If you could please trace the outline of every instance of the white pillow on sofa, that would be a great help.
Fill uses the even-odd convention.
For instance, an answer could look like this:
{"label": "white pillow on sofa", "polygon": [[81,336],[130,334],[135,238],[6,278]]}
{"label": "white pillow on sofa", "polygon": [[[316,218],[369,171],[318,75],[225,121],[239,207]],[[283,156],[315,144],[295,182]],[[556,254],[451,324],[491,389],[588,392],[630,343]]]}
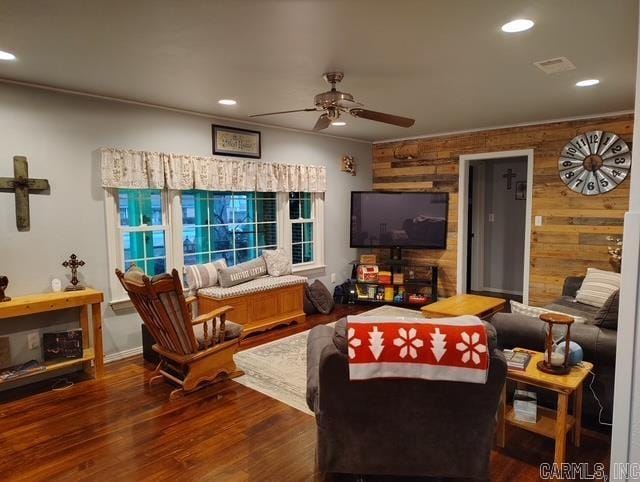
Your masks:
{"label": "white pillow on sofa", "polygon": [[547,309],[539,307],[530,306],[511,300],[510,302],[511,308],[511,312],[514,313],[538,318],[541,314],[550,313],[562,314],[568,316],[572,317],[576,323],[585,323],[585,318],[583,317],[577,316],[570,314]]}
{"label": "white pillow on sofa", "polygon": [[279,276],[288,275],[292,273],[291,263],[288,255],[283,249],[277,248],[279,249],[268,250],[266,249],[262,251],[262,256],[266,263],[268,275],[276,277]]}
{"label": "white pillow on sofa", "polygon": [[576,297],[576,301],[598,308],[602,307],[612,294],[620,288],[620,273],[611,272],[593,268],[588,268],[587,273],[580,288],[577,292]]}

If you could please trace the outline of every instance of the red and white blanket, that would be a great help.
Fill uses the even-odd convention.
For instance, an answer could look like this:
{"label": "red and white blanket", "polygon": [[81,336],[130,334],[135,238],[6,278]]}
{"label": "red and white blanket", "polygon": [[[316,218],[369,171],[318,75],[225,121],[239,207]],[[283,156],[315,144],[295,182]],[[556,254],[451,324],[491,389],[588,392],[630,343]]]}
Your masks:
{"label": "red and white blanket", "polygon": [[351,380],[361,380],[377,378],[414,378],[432,380],[443,380],[486,384],[488,373],[490,356],[486,328],[480,319],[474,316],[465,316],[438,319],[385,317],[348,316],[347,323],[349,370]]}

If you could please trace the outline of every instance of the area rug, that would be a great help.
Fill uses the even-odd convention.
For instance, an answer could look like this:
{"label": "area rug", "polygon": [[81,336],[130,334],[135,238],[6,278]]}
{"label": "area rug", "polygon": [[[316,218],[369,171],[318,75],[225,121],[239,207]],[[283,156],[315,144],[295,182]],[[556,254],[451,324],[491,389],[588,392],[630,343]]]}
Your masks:
{"label": "area rug", "polygon": [[[309,330],[249,349],[237,353],[234,357],[237,366],[245,372],[244,376],[234,379],[237,382],[308,414],[313,414],[306,406],[306,347]],[[362,315],[395,316],[403,316],[408,317],[419,316],[421,312],[392,306],[382,306],[369,311]]]}

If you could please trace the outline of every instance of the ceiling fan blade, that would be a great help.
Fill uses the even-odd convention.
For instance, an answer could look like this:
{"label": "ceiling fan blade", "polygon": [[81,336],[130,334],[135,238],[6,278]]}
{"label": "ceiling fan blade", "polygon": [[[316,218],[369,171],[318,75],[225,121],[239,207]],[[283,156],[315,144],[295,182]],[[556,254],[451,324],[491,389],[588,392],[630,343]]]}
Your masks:
{"label": "ceiling fan blade", "polygon": [[330,125],[331,121],[331,119],[326,115],[328,114],[324,113],[318,119],[313,129],[315,131],[317,131],[325,129]]}
{"label": "ceiling fan blade", "polygon": [[317,109],[315,108],[305,108],[307,109],[303,109],[291,110],[274,112],[259,114],[249,115],[249,117],[256,117],[272,115],[280,114],[293,113],[300,112],[304,112],[317,111]]}
{"label": "ceiling fan blade", "polygon": [[415,122],[414,119],[393,115],[385,113],[368,110],[366,109],[356,108],[350,110],[350,114],[356,117],[372,120],[407,128],[412,126]]}

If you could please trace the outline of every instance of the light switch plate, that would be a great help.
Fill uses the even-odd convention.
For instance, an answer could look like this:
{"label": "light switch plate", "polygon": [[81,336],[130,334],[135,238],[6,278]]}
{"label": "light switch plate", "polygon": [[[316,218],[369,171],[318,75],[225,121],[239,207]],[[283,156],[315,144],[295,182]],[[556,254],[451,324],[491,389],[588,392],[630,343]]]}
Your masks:
{"label": "light switch plate", "polygon": [[331,278],[330,276],[331,282],[331,283],[335,284],[336,282],[336,273],[331,273]]}
{"label": "light switch plate", "polygon": [[490,213],[488,216],[488,222],[495,222],[495,215],[494,213]]}
{"label": "light switch plate", "polygon": [[542,226],[542,216],[535,216],[534,221],[534,225],[537,226]]}

